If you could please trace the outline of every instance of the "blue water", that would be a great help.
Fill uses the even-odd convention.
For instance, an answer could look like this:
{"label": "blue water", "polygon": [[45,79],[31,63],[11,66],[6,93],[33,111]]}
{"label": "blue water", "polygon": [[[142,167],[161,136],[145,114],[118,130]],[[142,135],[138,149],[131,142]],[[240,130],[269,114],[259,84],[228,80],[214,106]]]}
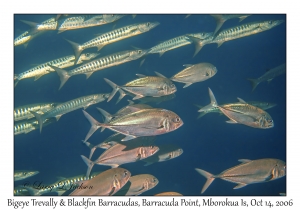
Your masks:
{"label": "blue water", "polygon": [[[14,90],[14,107],[28,104],[48,102],[65,102],[85,95],[111,92],[111,88],[102,78],[107,78],[120,85],[136,78],[135,73],[154,75],[154,70],[170,78],[184,68],[182,64],[194,64],[207,61],[217,67],[218,72],[212,79],[183,88],[184,84],[175,82],[177,90],[175,99],[157,104],[149,104],[155,107],[159,107],[174,111],[182,118],[184,125],[174,132],[158,136],[155,143],[160,144],[174,143],[182,147],[184,153],[178,158],[144,167],[143,161],[121,165],[134,175],[148,173],[158,178],[160,184],[142,195],[152,195],[166,191],[176,191],[184,195],[199,195],[206,179],[195,171],[195,168],[201,168],[213,174],[218,174],[227,169],[239,164],[238,159],[278,158],[286,162],[286,75],[280,75],[269,83],[263,82],[252,92],[251,84],[245,78],[258,78],[267,70],[286,62],[286,22],[274,28],[258,34],[226,42],[218,49],[216,44],[206,45],[193,59],[194,45],[189,45],[167,52],[161,57],[157,54],[152,54],[147,57],[143,65],[139,67],[140,59],[96,72],[87,81],[84,75],[74,76],[59,90],[60,80],[55,72],[44,76],[35,82],[31,79],[21,80]],[[15,136],[14,147],[14,170],[39,170],[39,174],[29,179],[28,182],[41,181],[46,185],[57,181],[57,177],[70,177],[86,173],[87,167],[79,155],[89,156],[89,149],[82,142],[91,126],[80,109],[63,115],[58,122],[44,127],[41,134],[36,130],[29,133]],[[133,45],[146,50],[161,42],[187,33],[212,32],[216,26],[214,18],[209,15],[193,15],[186,19],[184,15],[137,15],[134,20],[130,14],[117,21],[115,29],[131,24],[152,21],[159,21],[160,25],[146,33],[105,46],[100,52],[100,57],[124,50],[131,50]],[[101,26],[68,31],[59,34],[55,31],[49,31],[30,41],[26,49],[22,46],[15,47],[14,58],[15,74],[20,73],[32,68],[32,64],[40,64],[54,59],[73,54],[73,48],[63,39],[68,39],[78,43],[82,43],[94,38],[96,34],[111,31],[114,23]],[[227,124],[228,118],[215,113],[208,114],[197,120],[198,113],[195,104],[204,105],[209,104],[208,87],[213,91],[219,104],[236,102],[238,96],[246,101],[265,101],[278,104],[267,111],[273,118],[275,125],[272,129],[257,129],[239,124]],[[217,178],[202,195],[276,195],[286,192],[286,177],[273,181],[250,185],[240,189],[232,190],[237,185]],[[116,105],[118,95],[109,102],[103,102],[89,107],[86,111],[101,122],[102,117],[95,108],[99,107],[113,114],[127,104],[128,95]],[[34,22],[41,22],[55,15],[15,15],[15,38],[30,27],[19,20],[26,20]],[[286,15],[251,15],[240,23],[235,18],[225,22],[221,30],[241,24],[257,21],[286,19]],[[95,145],[114,133],[107,129],[103,133],[97,132],[93,134],[89,141]],[[108,166],[96,165],[91,172],[108,170]],[[103,150],[98,148],[91,159],[95,160]],[[96,52],[97,48],[90,48],[83,52]],[[22,184],[19,180],[14,186]]]}

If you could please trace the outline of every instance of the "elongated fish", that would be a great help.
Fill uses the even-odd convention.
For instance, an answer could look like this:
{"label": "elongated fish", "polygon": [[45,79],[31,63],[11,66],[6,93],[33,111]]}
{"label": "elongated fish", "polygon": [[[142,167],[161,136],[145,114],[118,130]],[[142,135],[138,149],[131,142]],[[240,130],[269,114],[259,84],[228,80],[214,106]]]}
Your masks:
{"label": "elongated fish", "polygon": [[209,110],[214,107],[218,107],[223,114],[227,116],[230,120],[225,122],[230,123],[238,123],[246,125],[252,127],[257,128],[266,129],[274,127],[274,123],[270,115],[265,111],[259,108],[246,103],[246,102],[241,99],[240,98],[240,103],[229,104],[221,106],[218,105],[213,93],[212,92],[210,88],[209,87],[209,92],[211,103],[208,105],[200,109],[198,112],[201,112]]}
{"label": "elongated fish", "polygon": [[57,193],[57,195],[61,195],[67,191],[69,190],[76,189],[76,187],[85,181],[93,178],[102,172],[96,172],[87,177],[84,175],[79,175],[72,177],[66,178],[62,177],[61,176],[59,180],[51,184],[44,185],[48,187],[40,188],[40,189],[33,186],[26,185],[24,188],[28,191],[30,195],[37,196],[38,196],[53,192]]}
{"label": "elongated fish", "polygon": [[170,78],[170,80],[177,82],[185,83],[184,87],[182,88],[185,88],[196,82],[201,82],[206,80],[214,76],[217,72],[217,68],[213,65],[209,63],[200,63],[196,64],[186,64],[183,66],[187,67],[181,71]]}
{"label": "elongated fish", "polygon": [[159,53],[160,58],[166,51],[168,51],[184,46],[188,45],[192,43],[192,40],[189,39],[188,36],[195,37],[201,40],[206,38],[211,34],[205,33],[195,33],[193,34],[189,34],[176,37],[165,41],[160,43],[160,44],[154,46],[149,50],[149,54]]}
{"label": "elongated fish", "polygon": [[14,188],[14,193],[13,191],[14,195],[15,196],[29,196],[30,194],[30,193],[26,188],[21,185],[19,186],[18,186]]}
{"label": "elongated fish", "polygon": [[136,141],[135,142],[118,143],[115,145],[106,150],[101,154],[99,158],[94,161],[92,161],[84,156],[82,154],[81,156],[83,160],[87,165],[88,167],[86,175],[88,177],[92,169],[95,164],[102,165],[111,166],[112,168],[116,168],[120,165],[128,163],[136,162],[137,161],[142,160],[156,153],[159,149],[157,146],[150,145],[152,146],[146,145],[144,147],[143,143],[140,143]]}
{"label": "elongated fish", "polygon": [[213,34],[214,37],[225,22],[226,21],[230,19],[237,18],[241,19],[239,20],[240,22],[249,16],[251,15],[239,14],[241,15],[237,14],[233,15],[227,14],[223,14],[218,15],[210,15],[213,16],[215,18],[217,25],[215,30]]}
{"label": "elongated fish", "polygon": [[122,189],[118,191],[115,195],[118,196],[128,196],[139,195],[154,188],[159,182],[159,180],[154,176],[150,174],[138,174],[140,175],[131,176],[128,182],[124,185]]}
{"label": "elongated fish", "polygon": [[164,145],[158,145],[159,149],[159,151],[153,155],[143,160],[143,161],[147,163],[143,166],[147,166],[157,162],[161,162],[173,159],[179,156],[183,153],[183,149],[180,147],[176,145],[172,144],[166,144]]}
{"label": "elongated fish", "polygon": [[[44,31],[39,31],[30,30],[26,31],[14,39],[14,46],[24,45],[25,49],[28,45],[29,41],[30,41],[36,37],[42,34],[43,32]],[[45,21],[41,23],[43,24],[47,24],[55,21],[55,18],[52,18],[48,19]]]}
{"label": "elongated fish", "polygon": [[111,81],[105,78],[104,79],[113,89],[112,93],[107,101],[109,102],[113,97],[118,90],[120,92],[120,96],[117,102],[117,103],[127,94],[122,90],[124,90],[131,93],[135,95],[136,96],[132,99],[134,100],[148,96],[155,97],[159,97],[172,94],[176,92],[177,90],[176,86],[172,83],[172,81],[159,73],[155,73],[159,76],[147,76],[139,74],[136,75],[140,77],[140,78],[129,82],[122,86],[117,85]]}
{"label": "elongated fish", "polygon": [[[14,135],[25,134],[26,134],[34,130],[40,129],[39,128],[38,120],[34,119],[29,119],[31,120],[22,121],[14,124]],[[51,119],[46,119],[43,121],[43,125],[46,126],[56,121],[54,120],[56,119],[49,118]]]}
{"label": "elongated fish", "polygon": [[147,54],[148,50],[142,50],[138,49],[140,50],[132,50],[124,51],[116,53],[103,57],[94,60],[80,66],[72,70],[68,71],[52,66],[51,66],[58,74],[60,78],[61,83],[59,89],[63,86],[68,79],[72,76],[80,74],[85,74],[87,79],[96,71],[118,65],[134,60],[138,59]]}
{"label": "elongated fish", "polygon": [[201,50],[204,45],[208,44],[217,43],[219,48],[224,42],[244,37],[256,34],[265,31],[272,29],[274,27],[279,25],[285,21],[282,20],[267,20],[269,21],[265,21],[249,23],[234,27],[227,29],[224,30],[220,32],[214,37],[212,36],[205,39],[200,39],[195,37],[189,36],[188,37],[190,40],[194,42],[196,46],[196,50],[195,51],[194,56]]}
{"label": "elongated fish", "polygon": [[120,190],[128,181],[131,176],[131,174],[128,170],[121,168],[113,168],[108,170],[107,170],[99,174],[95,177],[89,180],[83,182],[83,187],[75,190],[70,194],[68,195],[74,196],[78,195],[82,196],[86,195],[90,196],[94,195],[99,196],[109,196],[114,194]]}
{"label": "elongated fish", "polygon": [[[50,66],[53,66],[61,68],[66,68],[75,65],[75,57],[74,55],[71,55],[67,56],[50,61],[47,62],[30,69],[22,73],[14,75],[15,85],[16,86],[20,80],[21,80],[34,77],[34,81],[38,80],[38,79],[44,75],[56,71]],[[84,62],[92,59],[99,55],[99,53],[85,53],[81,55],[76,63],[76,64],[80,64]]]}
{"label": "elongated fish", "polygon": [[[277,105],[274,103],[258,101],[247,101],[246,103],[259,108],[265,110],[269,109]],[[200,113],[197,119],[203,117],[205,114],[215,112],[222,114],[223,114],[219,109],[218,107],[212,107],[211,109],[207,109],[207,110]],[[245,101],[239,98],[237,99],[240,101],[236,103],[239,103],[243,102]],[[199,109],[203,108],[203,106],[197,105],[196,105]],[[221,106],[228,105],[226,104],[222,104],[224,105],[219,105]],[[230,103],[233,104],[235,103]]]}
{"label": "elongated fish", "polygon": [[67,40],[72,46],[75,52],[76,58],[78,58],[82,51],[89,48],[96,47],[98,48],[98,51],[104,47],[106,45],[128,38],[147,32],[152,29],[159,25],[159,22],[148,22],[146,23],[134,24],[130,25],[102,34],[99,36],[82,44],[78,44],[74,42]]}
{"label": "elongated fish", "polygon": [[174,131],[183,125],[183,122],[179,116],[173,112],[168,110],[154,108],[156,109],[143,109],[126,115],[118,118],[108,123],[100,123],[83,110],[84,114],[91,124],[91,128],[88,133],[84,141],[87,141],[92,134],[100,127],[104,127],[114,131],[122,134],[127,136],[121,141],[126,141],[142,136],[154,136],[163,134]]}
{"label": "elongated fish", "polygon": [[206,178],[207,180],[205,184],[202,189],[201,193],[204,193],[205,191],[214,180],[215,178],[219,178],[224,180],[238,184],[232,189],[238,189],[246,186],[250,184],[259,183],[275,180],[282,177],[286,175],[286,164],[284,161],[277,159],[266,158],[264,159],[251,160],[245,159],[238,160],[243,163],[226,170],[217,175],[214,175],[201,169],[196,168],[196,171]]}
{"label": "elongated fish", "polygon": [[35,171],[23,170],[15,170],[14,173],[14,181],[17,181],[25,179],[33,176],[39,173],[39,171]]}
{"label": "elongated fish", "polygon": [[109,97],[109,94],[92,94],[94,95],[90,95],[77,98],[60,104],[56,106],[56,107],[41,115],[35,112],[30,112],[35,116],[39,123],[40,129],[40,133],[42,130],[43,123],[45,119],[55,117],[57,121],[62,115],[78,109],[83,108],[85,109],[91,105],[98,103],[103,101]]}
{"label": "elongated fish", "polygon": [[64,31],[96,26],[98,26],[109,23],[113,22],[123,17],[125,15],[118,15],[111,14],[107,15],[83,15],[69,16],[65,16],[62,18],[56,19],[58,18],[53,18],[54,21],[48,22],[37,23],[29,21],[21,21],[31,26],[32,27],[31,31],[34,32],[46,31],[51,30],[58,30],[58,33],[64,32]]}
{"label": "elongated fish", "polygon": [[31,104],[18,107],[17,106],[14,110],[14,121],[18,121],[20,120],[33,118],[35,116],[29,111],[37,112],[38,114],[42,114],[48,111],[53,108],[58,104],[56,103],[42,103],[38,104]]}
{"label": "elongated fish", "polygon": [[286,63],[284,63],[272,69],[271,69],[264,74],[260,77],[256,79],[252,79],[248,78],[252,85],[252,92],[256,88],[258,84],[264,81],[268,81],[269,82],[275,78],[276,77],[282,74],[286,73]]}

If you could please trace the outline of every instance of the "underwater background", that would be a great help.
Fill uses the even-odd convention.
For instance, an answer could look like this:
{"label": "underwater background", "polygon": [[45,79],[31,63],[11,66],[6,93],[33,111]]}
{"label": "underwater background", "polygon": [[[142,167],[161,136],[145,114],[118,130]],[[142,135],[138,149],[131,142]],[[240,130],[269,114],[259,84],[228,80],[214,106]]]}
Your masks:
{"label": "underwater background", "polygon": [[[147,56],[144,64],[140,67],[140,59],[95,72],[88,80],[82,75],[73,77],[59,90],[60,81],[56,72],[48,74],[35,81],[28,79],[20,81],[14,90],[14,107],[37,103],[52,102],[65,102],[82,96],[99,93],[108,93],[113,90],[102,78],[107,78],[120,85],[137,78],[134,74],[155,75],[154,70],[169,77],[184,69],[183,65],[209,62],[218,68],[217,74],[209,80],[195,84],[183,89],[184,84],[174,82],[177,88],[176,97],[171,100],[158,103],[148,103],[154,107],[165,108],[178,114],[185,124],[177,130],[156,137],[156,144],[176,144],[184,150],[183,154],[175,159],[146,166],[143,161],[119,166],[128,169],[132,175],[147,173],[154,175],[160,181],[157,186],[141,195],[152,195],[166,191],[176,191],[184,195],[199,195],[206,179],[194,170],[200,168],[213,174],[218,174],[227,169],[239,164],[238,159],[249,159],[274,158],[286,161],[286,75],[280,75],[269,83],[263,82],[252,92],[251,83],[245,78],[258,78],[268,70],[280,65],[286,61],[286,15],[269,15],[251,15],[241,22],[237,19],[231,19],[225,22],[220,30],[251,22],[269,20],[285,20],[282,24],[264,32],[227,42],[218,48],[216,44],[205,45],[194,58],[194,45],[192,44],[166,52],[161,58],[157,53]],[[14,137],[14,170],[39,170],[39,174],[25,180],[30,182],[41,181],[47,185],[57,181],[58,177],[71,177],[86,173],[87,167],[79,155],[89,156],[90,149],[81,142],[91,127],[80,109],[61,116],[59,121],[44,127],[41,134],[37,130]],[[118,20],[114,29],[136,23],[159,21],[160,25],[146,33],[107,45],[100,50],[100,57],[125,50],[131,50],[133,46],[146,50],[161,42],[187,33],[214,32],[216,25],[214,18],[209,15],[192,15],[186,19],[184,15],[138,15],[133,19],[130,14]],[[14,73],[18,74],[32,68],[34,64],[39,64],[75,53],[66,39],[79,43],[83,43],[95,37],[95,34],[103,33],[113,30],[114,22],[102,26],[66,31],[59,34],[55,31],[48,31],[29,42],[26,50],[22,45],[14,48]],[[236,102],[238,97],[246,101],[263,101],[278,104],[267,111],[273,118],[275,126],[270,129],[257,129],[239,124],[227,124],[228,118],[217,113],[210,113],[197,120],[198,108],[193,104],[204,105],[209,104],[208,87],[211,88],[219,104]],[[217,178],[202,195],[278,195],[286,192],[286,183],[287,176],[274,181],[249,185],[240,189],[232,190],[237,185]],[[102,116],[95,107],[99,107],[113,114],[128,104],[127,99],[133,99],[128,95],[116,105],[118,95],[109,102],[103,102],[91,106],[85,111],[102,123]],[[30,27],[19,20],[26,20],[39,23],[56,15],[14,15],[15,38]],[[107,129],[103,132],[96,131],[88,141],[94,144],[98,144],[112,134],[111,130]],[[109,166],[94,165],[92,172],[108,170]],[[98,148],[91,159],[95,160],[104,150]],[[83,52],[96,52],[97,48],[90,48]],[[23,181],[14,182],[15,186],[22,185]],[[47,195],[56,195],[55,192]]]}

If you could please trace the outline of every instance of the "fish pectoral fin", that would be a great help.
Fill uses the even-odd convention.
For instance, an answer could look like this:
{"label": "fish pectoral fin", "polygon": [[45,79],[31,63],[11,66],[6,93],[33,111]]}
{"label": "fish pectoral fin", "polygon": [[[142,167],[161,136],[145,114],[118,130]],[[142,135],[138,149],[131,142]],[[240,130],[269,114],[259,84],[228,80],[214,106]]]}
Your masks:
{"label": "fish pectoral fin", "polygon": [[93,72],[88,72],[90,73],[85,73],[86,77],[87,80],[90,76],[91,76]]}
{"label": "fish pectoral fin", "polygon": [[272,172],[268,177],[265,178],[265,181],[269,181],[273,179],[274,177]]}
{"label": "fish pectoral fin", "polygon": [[239,183],[238,185],[233,188],[233,189],[237,189],[247,186],[247,184],[243,183]]}
{"label": "fish pectoral fin", "polygon": [[194,83],[187,83],[182,87],[185,88],[193,84]]}
{"label": "fish pectoral fin", "polygon": [[219,42],[216,44],[218,44],[217,48],[218,48],[225,42]]}
{"label": "fish pectoral fin", "polygon": [[56,118],[57,122],[61,117],[63,115],[58,115],[54,117]]}
{"label": "fish pectoral fin", "polygon": [[237,161],[244,163],[251,162],[253,160],[247,159],[240,159]]}
{"label": "fish pectoral fin", "polygon": [[136,158],[136,161],[139,161],[141,158],[141,154],[138,154]]}
{"label": "fish pectoral fin", "polygon": [[136,74],[136,76],[141,77],[139,78],[146,77],[146,75],[140,74]]}
{"label": "fish pectoral fin", "polygon": [[44,75],[37,75],[36,77],[35,75],[34,81],[38,80],[39,78],[43,76]]}
{"label": "fish pectoral fin", "polygon": [[132,99],[135,100],[145,97],[142,95],[137,95]]}
{"label": "fish pectoral fin", "polygon": [[138,137],[132,135],[128,135],[121,140],[122,141],[127,141]]}
{"label": "fish pectoral fin", "polygon": [[159,52],[159,57],[161,57],[165,52],[164,50],[163,52]]}
{"label": "fish pectoral fin", "polygon": [[246,102],[242,99],[238,97],[237,98],[239,102],[247,104],[247,102]]}
{"label": "fish pectoral fin", "polygon": [[60,196],[66,192],[66,190],[62,190],[60,191],[56,191],[58,196]]}
{"label": "fish pectoral fin", "polygon": [[190,67],[194,66],[192,65],[194,64],[184,64],[183,66],[187,68]]}
{"label": "fish pectoral fin", "polygon": [[108,195],[110,196],[114,194],[115,188],[116,187],[112,187],[112,188]]}
{"label": "fish pectoral fin", "polygon": [[116,168],[120,165],[116,164],[109,165],[113,168]]}
{"label": "fish pectoral fin", "polygon": [[234,124],[239,123],[231,119],[225,122],[227,123]]}

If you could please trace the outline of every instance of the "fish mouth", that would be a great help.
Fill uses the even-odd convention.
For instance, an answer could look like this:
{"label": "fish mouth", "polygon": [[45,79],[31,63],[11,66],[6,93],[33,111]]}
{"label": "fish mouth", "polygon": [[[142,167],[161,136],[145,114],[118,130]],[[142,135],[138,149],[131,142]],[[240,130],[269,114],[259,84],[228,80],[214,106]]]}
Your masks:
{"label": "fish mouth", "polygon": [[156,21],[157,22],[152,22],[150,28],[152,29],[159,25],[160,25],[160,23]]}

